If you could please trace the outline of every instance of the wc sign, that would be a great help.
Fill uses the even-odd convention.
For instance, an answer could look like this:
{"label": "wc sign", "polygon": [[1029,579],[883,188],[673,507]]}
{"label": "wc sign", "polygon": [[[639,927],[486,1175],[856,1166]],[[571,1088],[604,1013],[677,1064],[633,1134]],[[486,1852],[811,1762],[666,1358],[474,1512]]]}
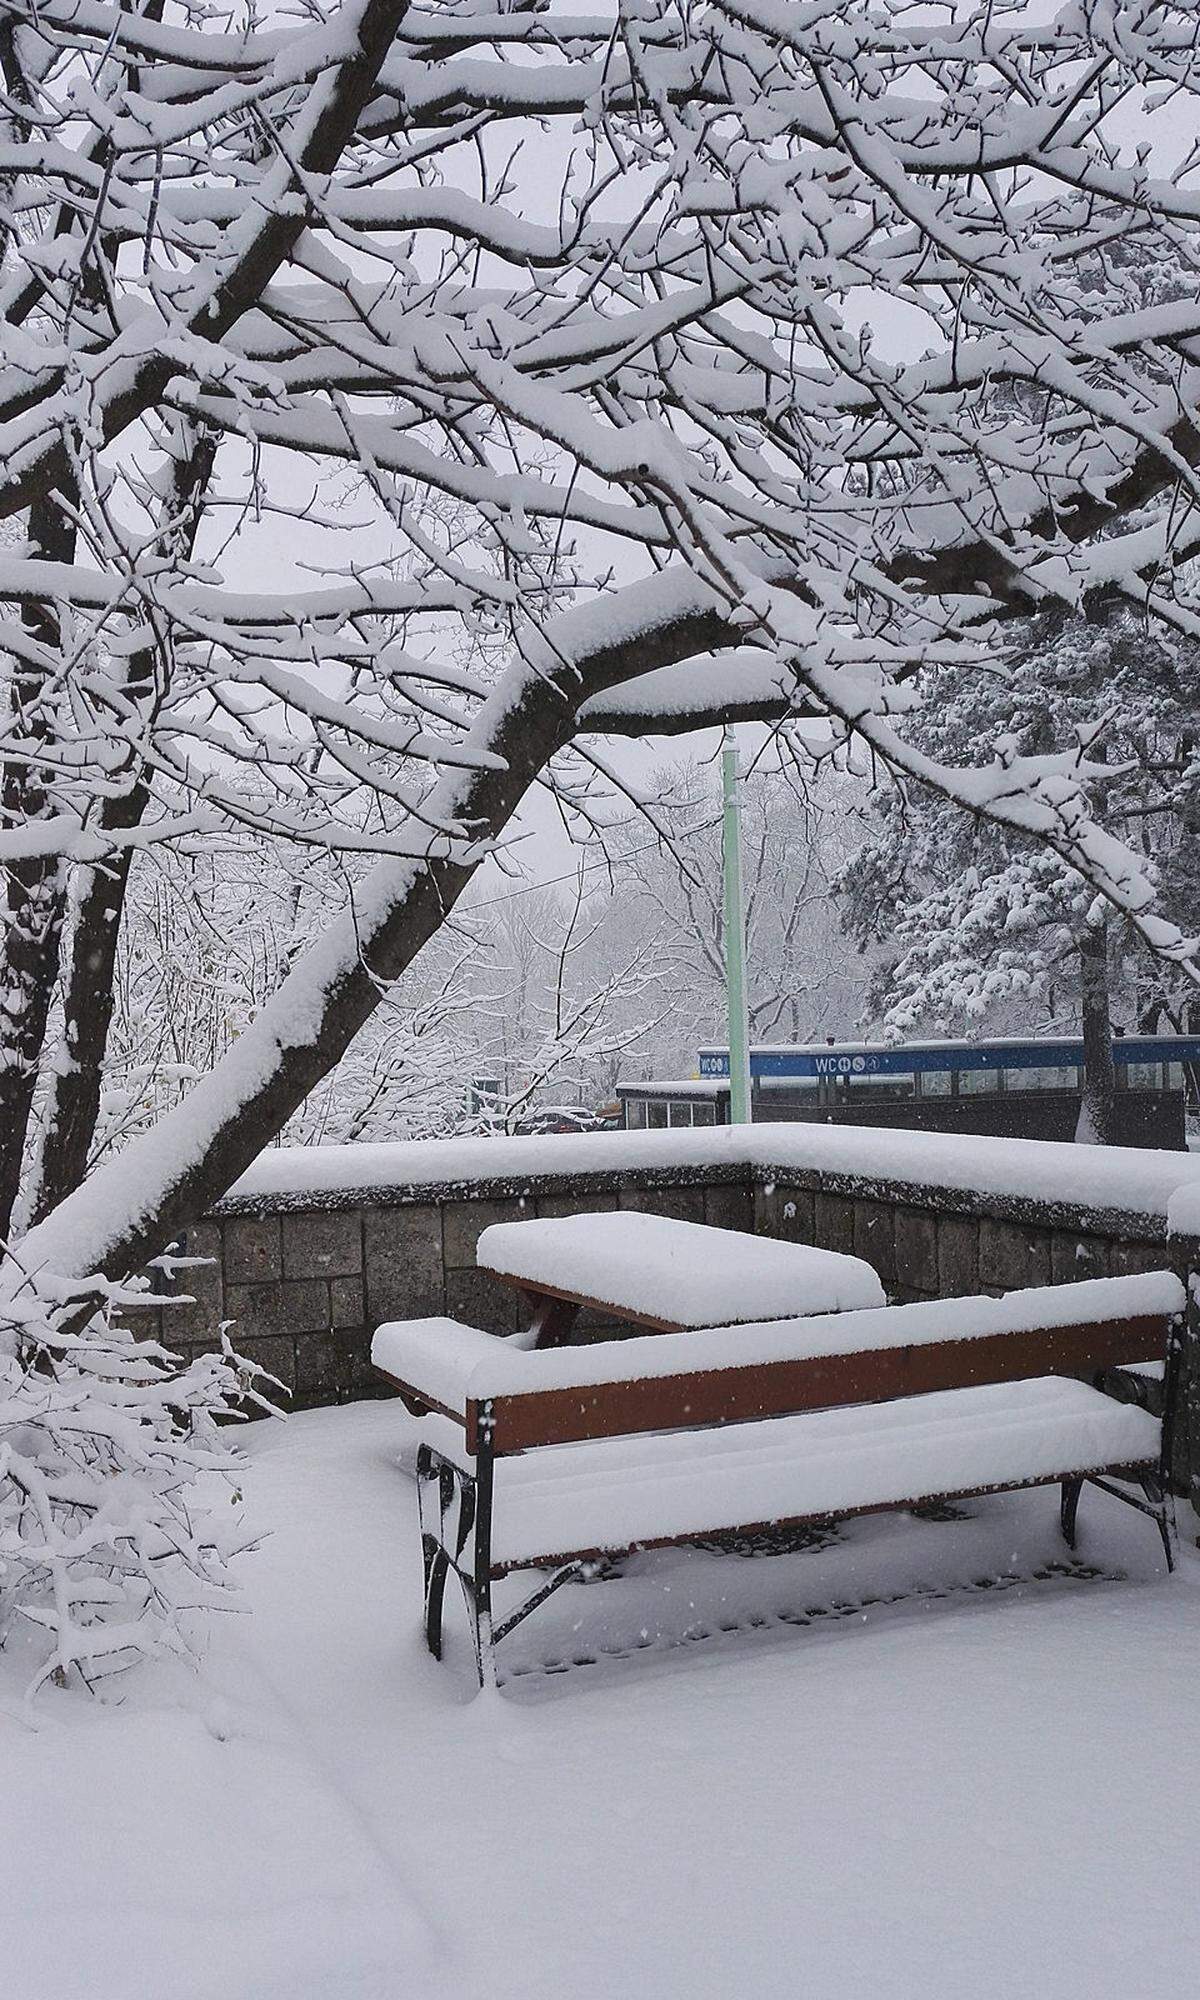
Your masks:
{"label": "wc sign", "polygon": [[866,1057],[861,1054],[854,1055],[836,1055],[813,1058],[815,1074],[820,1077],[857,1075],[874,1071],[879,1067],[878,1057]]}
{"label": "wc sign", "polygon": [[[833,1079],[859,1077],[912,1067],[904,1051],[868,1052],[843,1051],[833,1048],[821,1053],[808,1049],[765,1048],[751,1050],[751,1069],[756,1079],[771,1078],[824,1078]],[[710,1048],[699,1051],[698,1069],[701,1077],[728,1079],[729,1059],[727,1050]]]}

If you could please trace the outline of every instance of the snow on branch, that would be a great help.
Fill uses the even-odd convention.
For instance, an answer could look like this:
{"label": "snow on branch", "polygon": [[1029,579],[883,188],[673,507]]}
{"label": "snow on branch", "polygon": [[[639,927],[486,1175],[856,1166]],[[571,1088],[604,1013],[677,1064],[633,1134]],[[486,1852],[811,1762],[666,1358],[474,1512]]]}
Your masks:
{"label": "snow on branch", "polygon": [[551,7],[356,0],[238,35],[220,11],[160,19],[83,0],[0,1],[0,643],[9,697],[0,716],[0,827],[19,1059],[0,1066],[32,1102],[71,884],[242,834],[347,860],[345,904],[193,1096],[49,1213],[27,1241],[38,1272],[120,1277],[220,1192],[294,1112],[448,914],[533,783],[563,783],[559,753],[590,733],[667,733],[743,715],[813,725],[1067,862],[1187,978],[1200,978],[1194,943],[1164,920],[1144,861],[1109,823],[1101,690],[1093,725],[1017,756],[1000,728],[973,765],[931,755],[913,718],[933,674],[963,692],[1003,679],[1012,621],[1051,605],[1081,616],[1118,599],[1167,632],[1200,630],[1199,197],[1178,111],[1200,95],[1200,52],[1190,3],[1065,5],[1051,18],[975,0],[936,19],[895,0],[620,0],[597,15]]}
{"label": "snow on branch", "polygon": [[146,1303],[147,1294],[108,1287],[104,1308],[75,1326],[65,1325],[30,1286],[9,1301],[0,1330],[0,1642],[31,1642],[30,1699],[50,1679],[62,1685],[77,1675],[89,1686],[144,1657],[192,1651],[199,1627],[196,1614],[232,1608],[230,1561],[246,1543],[237,1512],[241,1462],[227,1420],[252,1404],[268,1410],[262,1373],[237,1359],[229,1346],[185,1364],[156,1342],[137,1338],[120,1323],[122,1307]]}

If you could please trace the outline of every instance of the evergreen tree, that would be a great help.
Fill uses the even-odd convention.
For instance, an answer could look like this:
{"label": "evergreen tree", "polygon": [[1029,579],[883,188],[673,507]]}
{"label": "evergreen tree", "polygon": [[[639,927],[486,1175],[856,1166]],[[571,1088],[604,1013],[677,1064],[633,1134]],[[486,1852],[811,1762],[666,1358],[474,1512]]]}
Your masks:
{"label": "evergreen tree", "polygon": [[[1081,1024],[1086,1046],[1085,1093],[1079,1136],[1105,1140],[1111,1133],[1111,1022],[1150,1032],[1192,1025],[1192,987],[1104,906],[1081,875],[1042,845],[897,777],[873,793],[865,812],[866,837],[838,881],[857,942],[878,951],[865,1014],[896,1034],[1037,1030]],[[1200,679],[1200,644],[1151,630],[1128,608],[1103,603],[1089,620],[1050,612],[1030,620],[1014,657],[971,679],[936,668],[924,675],[909,733],[933,756],[964,768],[993,755],[1019,779],[1023,761],[1074,739],[1091,787],[1175,922],[1192,932],[1200,925],[1200,853],[1195,840],[1200,774],[1194,738]]]}

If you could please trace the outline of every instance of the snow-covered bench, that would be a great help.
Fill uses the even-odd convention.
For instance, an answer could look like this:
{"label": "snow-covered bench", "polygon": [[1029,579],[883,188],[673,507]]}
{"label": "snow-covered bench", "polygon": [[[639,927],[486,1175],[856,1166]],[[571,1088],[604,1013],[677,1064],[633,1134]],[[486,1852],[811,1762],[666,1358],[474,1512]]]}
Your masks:
{"label": "snow-covered bench", "polygon": [[545,1347],[562,1344],[581,1308],[597,1309],[615,1318],[662,1332],[884,1305],[885,1296],[878,1274],[861,1258],[809,1246],[627,1210],[494,1224],[482,1232],[476,1250],[477,1266],[519,1290],[529,1305],[530,1323],[521,1345]]}
{"label": "snow-covered bench", "polygon": [[[530,1352],[447,1318],[393,1323],[374,1335],[373,1363],[427,1419],[417,1464],[427,1643],[440,1658],[443,1592],[451,1569],[463,1583],[481,1678],[491,1673],[492,1646],[589,1561],[638,1548],[1051,1483],[1060,1485],[1062,1530],[1072,1546],[1080,1490],[1090,1480],[1153,1516],[1172,1563],[1170,1500],[1162,1468],[1162,1423],[1144,1409],[1114,1400],[1081,1378],[1175,1350],[1168,1335],[1185,1302],[1179,1279],[1166,1272],[1009,1293],[1006,1297],[955,1299]],[[490,1591],[497,1578],[533,1566],[553,1572],[513,1614],[493,1626]]]}

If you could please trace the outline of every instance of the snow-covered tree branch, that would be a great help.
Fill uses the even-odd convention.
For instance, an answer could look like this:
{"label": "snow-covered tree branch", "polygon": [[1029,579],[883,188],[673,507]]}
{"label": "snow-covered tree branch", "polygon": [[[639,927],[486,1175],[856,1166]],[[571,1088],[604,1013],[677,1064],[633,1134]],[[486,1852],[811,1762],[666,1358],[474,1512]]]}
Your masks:
{"label": "snow-covered tree branch", "polygon": [[[10,504],[54,412],[87,412],[65,426],[87,505],[88,581],[68,564],[56,587],[106,661],[112,619],[157,618],[175,694],[150,736],[151,763],[190,795],[189,825],[240,817],[291,838],[330,839],[329,807],[374,782],[391,808],[373,837],[416,858],[478,858],[575,713],[614,730],[733,713],[816,711],[975,810],[1046,840],[1170,952],[1188,951],[1153,912],[1145,877],[1092,814],[1095,774],[1075,744],[966,771],[938,766],[902,733],[905,685],[919,663],[978,673],[1001,645],[1000,612],[1119,575],[1125,588],[1164,595],[1162,546],[1110,533],[1121,508],[1169,490],[1178,497],[1149,531],[1187,554],[1190,445],[1179,407],[1196,315],[1186,295],[1149,305],[1126,284],[1112,246],[1152,240],[1176,268],[1186,257],[1194,220],[1183,174],[1154,187],[1122,154],[1109,109],[1128,82],[1191,81],[1181,17],[1130,14],[1119,35],[1089,17],[1034,34],[1020,14],[963,19],[941,38],[864,7],[849,20],[718,5],[624,7],[604,26],[538,11],[497,17],[368,9],[349,80],[350,9],[287,43],[136,24],[100,52],[93,22],[14,29],[32,79],[10,195],[13,310],[56,322],[86,389],[44,367],[10,416]],[[343,464],[396,532],[410,576],[325,582],[310,603],[241,598],[140,531],[163,413],[185,414],[252,452],[254,505],[278,503],[261,453]],[[471,713],[470,677],[448,671],[454,625],[483,621],[511,651],[500,680],[555,720],[510,787],[483,778],[501,746]],[[862,322],[890,298],[920,323],[920,353],[904,360]],[[665,567],[662,583],[603,590],[588,612],[566,608],[627,561],[622,546]],[[61,127],[87,67],[93,129],[68,149]],[[279,789],[270,815],[237,768],[267,762]],[[94,827],[52,828],[76,859],[96,852]],[[604,619],[630,642],[638,675],[613,667]],[[537,113],[554,140],[513,146],[508,130]],[[429,531],[430,501],[456,509],[453,535]],[[132,844],[181,829],[178,805],[152,833],[139,825]],[[21,603],[41,582],[13,557]],[[472,768],[499,810],[451,775]],[[533,154],[555,161],[551,202]],[[96,455],[118,433],[130,449]]]}
{"label": "snow-covered tree branch", "polygon": [[[1200,633],[1199,196],[1185,127],[1200,85],[1192,6],[1079,0],[1040,20],[1021,4],[912,11],[891,0],[606,0],[599,14],[470,0],[344,0],[259,26],[166,1],[3,0],[0,16],[0,497],[5,703],[0,861],[7,872],[5,1083],[14,1105],[0,1206],[29,1165],[30,1099],[58,1063],[24,1273],[121,1277],[222,1191],[322,1079],[496,849],[527,790],[588,735],[680,730],[725,715],[807,718],[1009,834],[1050,851],[1184,978],[1197,978],[1195,946],[1163,912],[1139,847],[1105,816],[1114,769],[1095,730],[1020,751],[1002,735],[971,765],[938,759],[906,720],[931,670],[962,690],[1004,671],[1014,621],[1107,592],[1156,625]],[[83,1185],[107,1030],[81,1026],[96,958],[89,935],[119,924],[127,873],[151,848],[226,839],[231,830],[328,854],[377,857],[250,1025],[187,1098]],[[292,574],[275,574],[286,537],[298,547]]]}

